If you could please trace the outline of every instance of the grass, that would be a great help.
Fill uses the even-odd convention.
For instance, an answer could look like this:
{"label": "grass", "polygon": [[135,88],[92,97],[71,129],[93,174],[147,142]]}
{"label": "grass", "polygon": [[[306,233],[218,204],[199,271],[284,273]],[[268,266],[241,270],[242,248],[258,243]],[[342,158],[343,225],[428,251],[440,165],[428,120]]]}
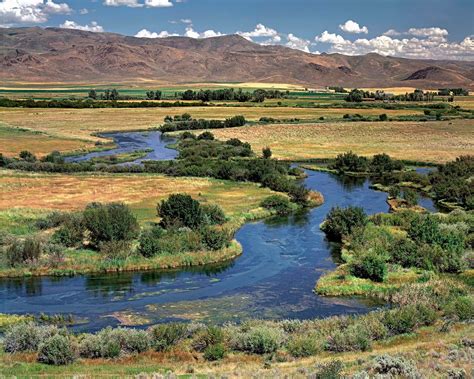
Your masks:
{"label": "grass", "polygon": [[375,282],[368,279],[358,278],[349,274],[347,264],[339,265],[336,270],[330,272],[320,277],[315,288],[315,292],[324,296],[351,296],[355,295],[370,296],[377,294],[382,294],[400,287],[405,284],[417,282],[422,275],[414,270],[402,270],[389,272],[384,282]]}
{"label": "grass", "polygon": [[263,147],[269,146],[276,158],[292,160],[302,160],[314,158],[331,158],[341,153],[351,150],[360,155],[370,156],[375,154],[384,152],[395,158],[439,163],[452,160],[461,155],[474,152],[474,120],[465,120],[429,122],[341,122],[314,124],[281,124],[261,126],[251,126],[228,129],[217,129],[212,131],[218,139],[226,139],[234,137],[250,143],[256,152],[260,152]]}
{"label": "grass", "polygon": [[[260,187],[256,184],[236,182],[203,178],[173,178],[160,175],[144,174],[106,174],[94,173],[69,175],[61,174],[31,173],[0,170],[0,211],[11,213],[12,217],[19,213],[14,208],[40,211],[51,210],[69,211],[83,209],[90,201],[105,202],[119,201],[127,203],[142,221],[156,220],[156,203],[174,193],[187,193],[204,203],[218,203],[228,215],[232,217],[251,212],[252,209],[257,208],[261,200],[273,192]],[[23,221],[19,219],[18,225]]]}
{"label": "grass", "polygon": [[[257,120],[264,116],[276,118],[287,118],[314,119],[321,116],[342,118],[343,114],[347,113],[351,114],[374,115],[385,113],[389,115],[416,114],[421,111],[415,110],[346,109],[322,109],[279,107],[265,107],[249,106],[227,107],[205,106],[207,107],[185,107],[141,109],[44,109],[0,108],[0,122],[4,131],[0,130],[1,152],[9,156],[18,154],[22,150],[29,150],[37,154],[42,155],[53,150],[88,150],[93,148],[96,141],[107,141],[94,135],[94,133],[112,131],[141,130],[160,126],[166,115],[175,115],[187,112],[196,118],[223,119],[236,115],[243,115],[250,120]],[[42,133],[34,135],[30,133],[23,134],[23,138],[19,138],[19,132],[13,128],[21,128],[29,131]]]}

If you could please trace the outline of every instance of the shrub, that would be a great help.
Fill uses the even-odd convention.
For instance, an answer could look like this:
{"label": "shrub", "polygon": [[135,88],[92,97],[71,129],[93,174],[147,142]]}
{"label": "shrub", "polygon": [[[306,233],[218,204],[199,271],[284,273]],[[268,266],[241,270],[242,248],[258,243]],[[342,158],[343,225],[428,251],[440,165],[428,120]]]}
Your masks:
{"label": "shrub", "polygon": [[157,207],[158,213],[162,220],[161,223],[165,228],[182,227],[188,227],[192,229],[197,229],[204,223],[204,215],[200,203],[189,195],[185,194],[172,194],[167,200],[163,200]]}
{"label": "shrub", "polygon": [[270,195],[261,201],[260,205],[264,208],[269,209],[276,211],[280,215],[286,215],[290,213],[292,209],[291,204],[288,198],[284,196],[280,195]]}
{"label": "shrub", "polygon": [[58,333],[58,329],[53,326],[38,326],[31,322],[27,323],[21,323],[10,327],[5,334],[3,343],[5,351],[11,353],[27,351],[36,351],[40,343],[45,339]]}
{"label": "shrub", "polygon": [[391,186],[388,193],[390,198],[398,198],[400,195],[400,188],[396,186]]}
{"label": "shrub", "polygon": [[290,354],[294,357],[306,357],[314,355],[321,351],[322,347],[320,342],[315,335],[299,335],[297,336],[293,336],[289,341],[287,345],[287,349]]}
{"label": "shrub", "polygon": [[153,257],[160,252],[161,245],[159,239],[164,235],[164,230],[158,226],[153,227],[153,228],[145,230],[141,233],[139,241],[138,252],[143,256],[147,258]]}
{"label": "shrub", "polygon": [[408,188],[405,188],[403,191],[403,198],[406,202],[408,206],[413,206],[417,205],[419,197],[416,191],[412,189]]}
{"label": "shrub", "polygon": [[353,229],[359,227],[363,227],[367,224],[368,220],[367,216],[362,208],[356,207],[341,208],[337,207],[331,209],[327,216],[325,221],[322,226],[322,230],[325,232],[329,239],[332,239],[340,242],[344,236],[350,235]]}
{"label": "shrub", "polygon": [[201,229],[201,233],[202,241],[207,248],[211,250],[217,250],[221,249],[226,246],[229,240],[229,233],[225,230],[220,229],[213,227],[206,227]]}
{"label": "shrub", "polygon": [[29,151],[28,151],[25,150],[20,152],[19,157],[23,160],[29,162],[35,162],[37,159],[35,155]]}
{"label": "shrub", "polygon": [[265,147],[263,148],[262,149],[262,155],[264,159],[270,159],[272,155],[272,151],[271,151],[270,147]]}
{"label": "shrub", "polygon": [[306,206],[308,203],[309,190],[304,186],[302,185],[291,185],[288,191],[288,194],[293,202],[302,206]]}
{"label": "shrub", "polygon": [[53,241],[54,241],[68,247],[73,247],[77,246],[82,243],[85,227],[84,229],[84,224],[83,219],[81,214],[70,214],[62,223],[61,227],[55,231],[52,237]]}
{"label": "shrub", "polygon": [[201,208],[203,213],[204,219],[204,223],[211,225],[220,225],[226,222],[226,217],[221,207],[215,204],[210,204],[212,205],[202,205]]}
{"label": "shrub", "polygon": [[384,279],[387,273],[387,266],[384,257],[372,253],[366,255],[351,263],[350,268],[351,274],[357,277],[369,279],[378,282],[383,282]]}
{"label": "shrub", "polygon": [[101,243],[99,249],[100,253],[109,259],[125,259],[131,256],[133,253],[132,247],[130,241],[119,240],[117,241],[109,241]]}
{"label": "shrub", "polygon": [[388,118],[387,114],[383,113],[385,114],[380,114],[379,116],[379,120],[382,121],[387,121],[388,119]]}
{"label": "shrub", "polygon": [[346,153],[340,154],[336,157],[335,161],[328,168],[334,169],[341,173],[352,172],[364,172],[368,171],[369,165],[369,160],[365,157],[361,157],[351,151]]}
{"label": "shrub", "polygon": [[76,358],[74,349],[69,338],[58,334],[50,337],[40,344],[38,354],[38,361],[42,363],[53,365],[66,365],[72,363]]}
{"label": "shrub", "polygon": [[337,330],[332,333],[328,338],[326,342],[325,349],[329,351],[337,352],[356,351],[365,351],[370,349],[371,343],[370,339],[366,330],[358,325],[352,325],[344,330]]}
{"label": "shrub", "polygon": [[103,343],[101,339],[98,335],[94,334],[86,334],[80,342],[79,347],[79,356],[86,358],[99,358],[103,356]]}
{"label": "shrub", "polygon": [[474,319],[474,301],[472,297],[466,296],[460,296],[448,303],[445,309],[445,314],[449,317],[455,318],[462,321],[468,321]]}
{"label": "shrub", "polygon": [[214,140],[215,138],[213,134],[214,133],[208,132],[210,131],[206,131],[202,133],[196,138],[199,140]]}
{"label": "shrub", "polygon": [[98,248],[101,243],[113,241],[130,241],[138,236],[139,228],[138,222],[128,207],[122,203],[112,203],[108,204],[92,203],[86,207],[83,213],[85,228],[89,231],[91,244]]}
{"label": "shrub", "polygon": [[410,305],[398,308],[386,312],[382,321],[387,328],[390,334],[395,335],[409,333],[413,332],[417,327],[432,324],[436,318],[436,312],[431,308],[425,305]]}
{"label": "shrub", "polygon": [[391,377],[401,377],[405,378],[414,379],[420,378],[420,375],[417,371],[413,363],[401,357],[392,356],[387,354],[375,357],[375,358],[371,366],[371,370],[378,374],[387,375]]}
{"label": "shrub", "polygon": [[404,267],[419,267],[419,258],[417,245],[411,240],[407,238],[398,238],[389,248],[390,261],[393,263],[398,264]]}
{"label": "shrub", "polygon": [[158,325],[151,327],[148,332],[150,336],[151,342],[151,347],[158,351],[164,351],[168,350],[179,342],[183,339],[187,337],[188,333],[187,326],[181,323],[170,323],[166,324]]}
{"label": "shrub", "polygon": [[317,366],[317,370],[314,374],[314,378],[317,379],[338,379],[342,378],[341,372],[343,368],[343,363],[338,360],[334,360],[332,361],[324,364],[320,364]]}
{"label": "shrub", "polygon": [[210,346],[222,344],[224,340],[224,335],[222,329],[218,327],[213,326],[209,326],[197,332],[193,339],[192,345],[195,350],[199,351],[203,351]]}
{"label": "shrub", "polygon": [[223,344],[215,344],[217,345],[212,345],[206,348],[203,355],[206,360],[211,361],[216,361],[224,358],[225,354],[225,348]]}
{"label": "shrub", "polygon": [[26,263],[27,262],[33,262],[39,259],[42,253],[42,244],[39,238],[35,237],[28,237],[23,241],[18,239],[14,239],[10,241],[10,245],[6,249],[6,255],[7,261],[10,266],[14,266]]}
{"label": "shrub", "polygon": [[236,349],[257,354],[266,354],[275,352],[281,345],[283,341],[283,333],[280,329],[273,327],[268,327],[263,325],[261,326],[256,326],[252,327],[247,331],[241,333],[237,336]]}

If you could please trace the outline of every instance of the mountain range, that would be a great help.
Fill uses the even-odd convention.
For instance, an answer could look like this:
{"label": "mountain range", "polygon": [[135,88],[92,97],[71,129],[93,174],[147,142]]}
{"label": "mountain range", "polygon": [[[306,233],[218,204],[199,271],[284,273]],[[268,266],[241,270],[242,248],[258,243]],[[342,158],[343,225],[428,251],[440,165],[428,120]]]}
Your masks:
{"label": "mountain range", "polygon": [[91,82],[107,83],[150,81],[174,84],[196,82],[259,82],[300,84],[311,88],[323,86],[370,87],[407,87],[430,88],[459,87],[474,89],[474,61],[423,60],[384,56],[373,53],[359,56],[348,56],[340,54],[312,54],[278,45],[258,45],[238,35],[230,35],[199,39],[183,37],[151,38],[139,38],[111,33],[98,33],[70,29],[29,27],[25,28],[0,28],[0,79],[4,82],[86,83]]}

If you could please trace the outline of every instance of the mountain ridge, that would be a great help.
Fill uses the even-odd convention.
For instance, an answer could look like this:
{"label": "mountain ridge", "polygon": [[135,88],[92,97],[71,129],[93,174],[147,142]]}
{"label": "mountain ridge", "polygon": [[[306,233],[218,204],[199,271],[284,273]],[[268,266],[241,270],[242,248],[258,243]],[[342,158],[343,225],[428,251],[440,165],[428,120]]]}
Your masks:
{"label": "mountain ridge", "polygon": [[99,33],[70,29],[32,27],[28,28],[0,28],[0,79],[6,81],[37,82],[63,82],[120,81],[148,80],[166,83],[199,82],[259,82],[300,84],[310,87],[337,85],[352,87],[383,87],[408,86],[424,88],[463,87],[474,89],[474,61],[420,60],[379,55],[374,53],[357,56],[349,56],[341,54],[312,54],[279,45],[258,45],[238,35],[230,35],[198,39],[186,37],[140,38],[113,33]]}

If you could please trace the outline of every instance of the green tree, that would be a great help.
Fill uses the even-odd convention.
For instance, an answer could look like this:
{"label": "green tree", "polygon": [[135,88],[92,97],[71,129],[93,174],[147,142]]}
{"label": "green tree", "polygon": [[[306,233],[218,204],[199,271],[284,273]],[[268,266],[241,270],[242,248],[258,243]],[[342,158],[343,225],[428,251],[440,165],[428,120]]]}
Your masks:
{"label": "green tree", "polygon": [[262,149],[262,154],[264,159],[270,159],[272,155],[272,151],[271,151],[270,147],[265,147],[263,148]]}
{"label": "green tree", "polygon": [[161,223],[164,228],[184,227],[188,227],[192,229],[196,229],[203,225],[205,218],[200,203],[189,195],[185,194],[173,194],[166,200],[162,200],[160,204],[157,206],[158,216],[162,218]]}
{"label": "green tree", "polygon": [[93,89],[91,89],[88,94],[88,97],[91,99],[96,100],[97,98],[97,94],[95,90]]}

